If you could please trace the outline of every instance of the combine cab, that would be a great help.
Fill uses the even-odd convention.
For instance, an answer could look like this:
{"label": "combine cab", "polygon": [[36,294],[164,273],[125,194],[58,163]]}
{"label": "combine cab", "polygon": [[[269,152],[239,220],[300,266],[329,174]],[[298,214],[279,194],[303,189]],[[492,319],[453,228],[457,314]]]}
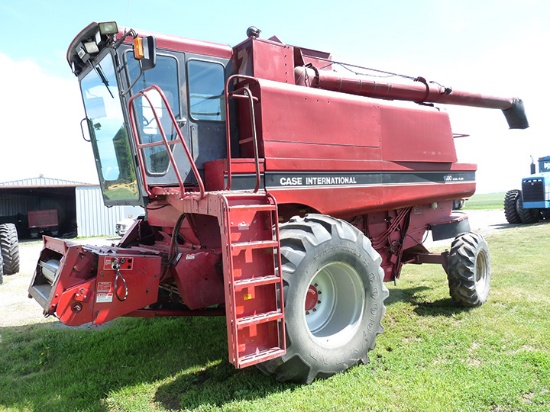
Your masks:
{"label": "combine cab", "polygon": [[[394,83],[382,83],[366,76],[338,74],[329,54],[258,37],[258,30],[250,29],[246,40],[234,47],[183,38],[118,29],[115,23],[94,23],[83,29],[68,47],[67,60],[78,79],[86,112],[86,123],[106,205],[141,205],[147,212],[131,226],[115,247],[82,246],[47,237],[28,293],[41,304],[45,315],[54,315],[67,325],[99,324],[121,316],[165,316],[222,315],[226,316],[229,361],[239,368],[255,365],[282,381],[308,382],[338,373],[358,363],[365,363],[379,333],[388,291],[383,282],[397,281],[405,264],[440,263],[447,274],[451,296],[458,305],[474,307],[487,301],[490,285],[490,264],[487,244],[481,236],[470,232],[467,215],[452,210],[454,201],[474,194],[476,165],[458,162],[448,115],[433,104],[453,104],[502,110],[511,128],[528,127],[521,100],[455,91],[421,78],[403,78]],[[434,240],[452,239],[451,251],[432,254],[422,243],[430,231]],[[411,105],[396,104],[391,100],[409,101]]]}

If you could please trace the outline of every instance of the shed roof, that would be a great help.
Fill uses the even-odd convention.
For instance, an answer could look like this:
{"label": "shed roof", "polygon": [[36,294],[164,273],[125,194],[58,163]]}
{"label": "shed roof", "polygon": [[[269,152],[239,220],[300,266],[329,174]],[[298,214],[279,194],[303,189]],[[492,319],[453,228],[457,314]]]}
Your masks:
{"label": "shed roof", "polygon": [[45,176],[40,176],[36,178],[30,178],[24,179],[5,182],[0,182],[0,189],[5,188],[30,188],[67,187],[90,186],[97,186],[97,184],[93,184],[74,181],[43,177]]}

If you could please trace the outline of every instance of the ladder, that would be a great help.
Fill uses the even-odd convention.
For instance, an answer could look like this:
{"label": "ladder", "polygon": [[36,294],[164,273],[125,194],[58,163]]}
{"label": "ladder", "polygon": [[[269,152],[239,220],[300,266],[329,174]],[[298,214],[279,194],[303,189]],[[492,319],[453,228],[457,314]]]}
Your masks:
{"label": "ladder", "polygon": [[284,308],[282,274],[280,255],[277,206],[275,200],[271,195],[259,193],[225,193],[223,197],[223,222],[220,222],[222,235],[222,252],[223,258],[229,361],[238,368],[243,368],[281,356],[286,352],[284,321]]}

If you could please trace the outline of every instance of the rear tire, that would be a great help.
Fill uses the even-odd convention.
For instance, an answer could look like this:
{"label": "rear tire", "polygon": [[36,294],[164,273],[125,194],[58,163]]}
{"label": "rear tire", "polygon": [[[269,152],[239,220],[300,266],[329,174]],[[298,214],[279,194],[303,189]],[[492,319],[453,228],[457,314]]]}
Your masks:
{"label": "rear tire", "polygon": [[19,272],[20,266],[20,262],[17,231],[14,224],[9,223],[7,224],[0,224],[0,241],[1,253],[3,260],[3,271],[4,275],[11,275]]}
{"label": "rear tire", "polygon": [[384,283],[380,256],[372,247],[369,239],[347,222],[323,215],[312,214],[303,218],[295,217],[280,227],[282,264],[284,283],[287,353],[281,357],[257,365],[264,373],[274,375],[278,381],[291,381],[310,384],[315,378],[325,378],[345,370],[359,363],[368,363],[367,353],[375,347],[376,336],[384,331],[380,322],[385,312],[384,299],[389,295]]}
{"label": "rear tire", "polygon": [[447,272],[450,294],[453,301],[460,305],[468,307],[474,307],[479,306],[486,302],[488,298],[490,287],[490,278],[491,270],[488,246],[485,240],[481,235],[474,233],[465,233],[456,237],[452,244],[448,258],[446,272]]}
{"label": "rear tire", "polygon": [[518,197],[521,197],[521,191],[516,189],[507,192],[504,199],[504,213],[506,219],[509,224],[518,224],[522,223],[519,215],[517,209],[517,203]]}
{"label": "rear tire", "polygon": [[519,195],[516,201],[516,210],[520,220],[524,224],[532,224],[537,223],[540,219],[540,213],[539,209],[523,209],[523,202],[522,198],[521,191],[519,191]]}
{"label": "rear tire", "polygon": [[455,199],[457,200],[453,200],[453,210],[459,210],[463,208],[465,201],[464,199]]}

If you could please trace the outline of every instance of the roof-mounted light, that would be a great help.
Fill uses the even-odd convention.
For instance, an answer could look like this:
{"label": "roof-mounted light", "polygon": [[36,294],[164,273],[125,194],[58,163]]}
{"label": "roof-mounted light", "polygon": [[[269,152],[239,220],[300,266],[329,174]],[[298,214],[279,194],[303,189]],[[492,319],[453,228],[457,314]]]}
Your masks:
{"label": "roof-mounted light", "polygon": [[87,63],[90,57],[90,56],[86,51],[84,46],[81,42],[76,50],[77,54],[82,61],[83,63]]}
{"label": "roof-mounted light", "polygon": [[117,34],[118,32],[118,28],[117,23],[113,21],[114,22],[106,22],[98,23],[99,29],[101,34],[104,35],[108,35]]}
{"label": "roof-mounted light", "polygon": [[95,41],[89,41],[91,42],[86,42],[83,44],[85,49],[88,54],[95,54],[99,52],[99,50],[98,46]]}

